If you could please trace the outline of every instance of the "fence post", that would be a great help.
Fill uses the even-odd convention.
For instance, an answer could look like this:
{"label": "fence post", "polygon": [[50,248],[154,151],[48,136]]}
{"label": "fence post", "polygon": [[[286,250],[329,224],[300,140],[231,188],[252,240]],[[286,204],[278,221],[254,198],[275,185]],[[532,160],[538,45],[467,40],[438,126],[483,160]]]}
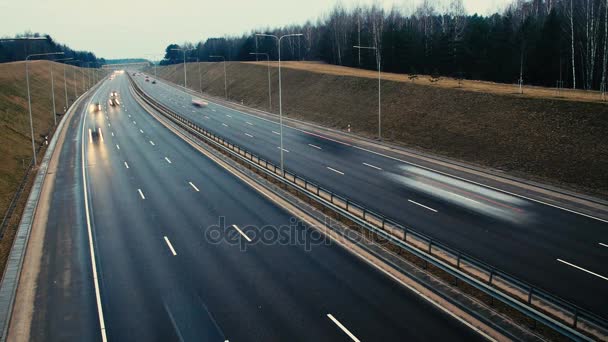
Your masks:
{"label": "fence post", "polygon": [[431,256],[432,254],[432,248],[433,240],[431,240],[433,239],[429,240],[428,252]]}
{"label": "fence post", "polygon": [[457,269],[460,269],[461,253],[459,252],[457,256],[457,263],[456,265]]}
{"label": "fence post", "polygon": [[493,278],[495,270],[493,268],[490,273],[489,280],[488,282],[491,286]]}
{"label": "fence post", "polygon": [[573,321],[573,327],[576,328],[577,328],[578,318],[578,309],[575,309]]}
{"label": "fence post", "polygon": [[529,291],[528,298],[528,304],[531,304],[533,293],[534,288],[531,286]]}

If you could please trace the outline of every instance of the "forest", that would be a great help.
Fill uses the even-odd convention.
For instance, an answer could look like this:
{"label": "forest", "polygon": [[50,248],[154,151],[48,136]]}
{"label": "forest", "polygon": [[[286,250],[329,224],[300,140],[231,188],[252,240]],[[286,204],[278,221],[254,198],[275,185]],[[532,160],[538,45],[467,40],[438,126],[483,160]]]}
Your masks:
{"label": "forest", "polygon": [[[255,30],[241,36],[211,38],[195,43],[171,44],[166,49],[163,65],[183,62],[183,53],[174,48],[191,49],[187,54],[187,61],[218,61],[212,55],[222,56],[231,61],[256,60],[265,56],[249,55],[253,52],[268,53],[272,61],[278,58],[277,39],[257,36],[255,32],[276,35],[301,33],[302,36],[283,38],[281,45],[281,60],[320,61],[337,65],[370,69],[380,68],[386,72],[417,74],[492,81],[506,83],[519,83],[544,86],[583,89],[604,89],[607,75],[608,11],[608,0],[517,0],[499,12],[485,16],[467,13],[462,0],[424,0],[419,6],[408,10],[396,6],[388,10],[377,5],[358,7],[335,6],[323,17],[299,25]],[[357,49],[353,46],[364,46],[372,49]]]}
{"label": "forest", "polygon": [[71,58],[70,64],[83,67],[99,68],[101,65],[106,64],[104,58],[97,58],[94,53],[86,51],[75,51],[68,46],[63,44],[57,43],[51,36],[38,33],[25,32],[25,33],[15,35],[14,37],[6,37],[2,39],[37,37],[47,38],[43,40],[33,40],[29,41],[25,40],[5,41],[0,42],[0,63],[19,61],[23,61],[28,55],[33,54],[55,52],[64,52],[64,54],[55,59],[64,59]]}

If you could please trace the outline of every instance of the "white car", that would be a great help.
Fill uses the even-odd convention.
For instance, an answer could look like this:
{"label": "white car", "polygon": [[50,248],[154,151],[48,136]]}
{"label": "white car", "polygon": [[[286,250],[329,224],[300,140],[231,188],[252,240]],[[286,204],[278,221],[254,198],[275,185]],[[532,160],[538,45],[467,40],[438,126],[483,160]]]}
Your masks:
{"label": "white car", "polygon": [[196,107],[200,107],[201,108],[206,107],[208,106],[208,102],[204,101],[201,99],[196,98],[192,98],[192,105]]}

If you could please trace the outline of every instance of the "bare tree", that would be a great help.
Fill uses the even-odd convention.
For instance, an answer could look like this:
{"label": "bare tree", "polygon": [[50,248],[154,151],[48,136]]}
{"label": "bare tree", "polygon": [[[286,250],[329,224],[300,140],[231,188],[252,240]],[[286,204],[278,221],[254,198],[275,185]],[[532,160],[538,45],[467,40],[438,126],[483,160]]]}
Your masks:
{"label": "bare tree", "polygon": [[575,57],[575,53],[574,20],[574,13],[573,0],[570,0],[570,10],[569,17],[570,21],[571,37],[571,62],[572,66],[573,84],[572,88],[576,90],[576,70]]}

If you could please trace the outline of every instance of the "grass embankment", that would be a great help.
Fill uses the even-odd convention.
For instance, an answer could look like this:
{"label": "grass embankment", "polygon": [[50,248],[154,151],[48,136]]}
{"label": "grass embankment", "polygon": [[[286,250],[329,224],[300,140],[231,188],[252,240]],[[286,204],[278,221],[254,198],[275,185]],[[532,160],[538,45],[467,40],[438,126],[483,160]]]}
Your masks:
{"label": "grass embankment", "polygon": [[[608,106],[600,101],[598,95],[578,91],[568,92],[561,98],[555,98],[555,91],[547,88],[526,89],[524,95],[517,95],[517,87],[486,82],[465,81],[461,88],[456,80],[442,80],[432,83],[422,76],[412,83],[405,75],[385,74],[382,84],[383,135],[385,139],[393,143],[508,172],[521,177],[559,185],[608,199]],[[374,72],[314,63],[288,62],[283,69],[283,111],[288,116],[343,130],[350,124],[355,133],[373,138],[377,132],[377,76]],[[266,63],[227,63],[229,98],[251,107],[268,110],[268,84]],[[220,97],[224,97],[224,75],[221,63],[200,63],[200,79],[198,63],[188,63],[189,88],[199,90],[201,83],[204,92]],[[159,77],[183,85],[183,65],[158,68]],[[271,68],[273,112],[278,112],[278,87],[276,63]]]}
{"label": "grass embankment", "polygon": [[[25,68],[24,62],[0,63],[0,219],[1,221],[25,174],[32,157]],[[46,61],[31,61],[29,67],[30,85],[34,134],[36,148],[44,142],[43,136],[52,134],[54,126],[51,92],[51,65],[53,69],[55,97],[55,105],[57,113],[64,114],[66,105],[64,82],[64,64]],[[22,195],[0,242],[0,270],[3,270],[26,199],[35,173],[31,173],[25,190]],[[66,66],[66,80],[69,102],[72,103],[76,97],[81,95],[87,85],[83,85],[83,74],[87,83],[90,70],[70,66]],[[43,158],[40,153],[37,159]],[[58,115],[57,122],[62,118]]]}

